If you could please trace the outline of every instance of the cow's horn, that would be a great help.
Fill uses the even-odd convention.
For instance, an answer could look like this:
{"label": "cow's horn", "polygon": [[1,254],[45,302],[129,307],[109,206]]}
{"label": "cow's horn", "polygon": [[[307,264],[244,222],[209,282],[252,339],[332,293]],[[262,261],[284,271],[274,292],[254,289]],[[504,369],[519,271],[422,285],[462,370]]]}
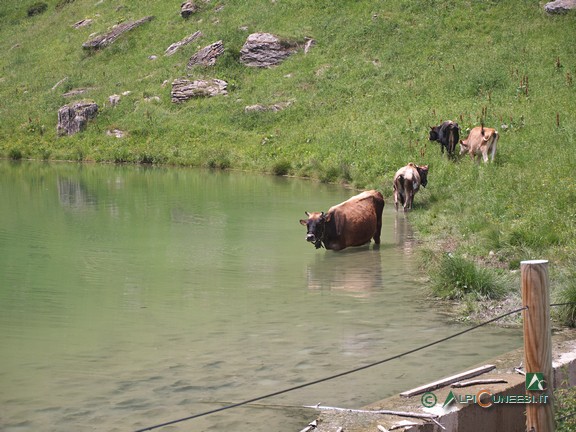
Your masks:
{"label": "cow's horn", "polygon": [[305,214],[308,216],[310,216],[310,213],[306,211],[305,210]]}

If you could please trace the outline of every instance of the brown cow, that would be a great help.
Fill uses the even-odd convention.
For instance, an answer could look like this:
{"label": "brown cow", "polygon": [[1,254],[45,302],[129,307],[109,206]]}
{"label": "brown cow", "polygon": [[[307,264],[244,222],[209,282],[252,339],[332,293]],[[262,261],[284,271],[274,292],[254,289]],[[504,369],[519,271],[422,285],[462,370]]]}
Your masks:
{"label": "brown cow", "polygon": [[398,201],[403,207],[405,212],[412,209],[412,205],[414,196],[421,186],[426,187],[427,183],[427,175],[429,169],[427,165],[418,166],[411,162],[399,169],[394,176],[393,185],[395,209],[398,210]]}
{"label": "brown cow", "polygon": [[337,205],[331,207],[327,213],[321,212],[306,213],[309,219],[301,219],[300,224],[305,225],[307,229],[306,240],[314,244],[316,248],[324,247],[336,251],[353,246],[360,246],[370,242],[373,237],[376,244],[380,244],[380,239],[384,201],[382,194],[375,190],[369,190],[361,193]]}
{"label": "brown cow", "polygon": [[492,162],[493,162],[496,151],[496,148],[499,137],[498,132],[492,128],[486,128],[483,126],[473,128],[466,139],[460,141],[460,155],[467,153],[471,156],[472,159],[479,163],[481,156],[485,164],[488,161],[488,153]]}

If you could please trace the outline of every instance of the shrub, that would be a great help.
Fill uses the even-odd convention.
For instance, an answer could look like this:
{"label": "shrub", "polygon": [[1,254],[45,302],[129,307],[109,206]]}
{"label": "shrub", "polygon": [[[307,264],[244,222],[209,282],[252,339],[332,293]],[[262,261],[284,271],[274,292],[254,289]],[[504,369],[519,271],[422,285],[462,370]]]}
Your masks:
{"label": "shrub", "polygon": [[276,162],[273,166],[272,169],[273,174],[279,176],[283,176],[288,174],[291,168],[291,163],[288,161],[284,160]]}
{"label": "shrub", "polygon": [[329,166],[325,168],[324,168],[320,174],[320,181],[325,183],[329,183],[334,182],[338,179],[340,175],[340,169],[334,166]]}
{"label": "shrub", "polygon": [[28,17],[32,17],[32,16],[41,14],[45,12],[47,10],[48,6],[46,3],[42,2],[37,2],[28,7],[27,12]]}
{"label": "shrub", "polygon": [[21,150],[18,148],[11,148],[8,153],[8,157],[13,160],[18,160],[22,159],[23,155]]}
{"label": "shrub", "polygon": [[442,298],[453,299],[461,299],[468,295],[474,295],[478,298],[483,298],[494,299],[501,298],[505,292],[504,285],[494,272],[484,268],[479,268],[473,263],[461,257],[453,256],[446,254],[441,259],[436,269],[432,269],[431,280],[432,278],[432,289],[434,294]]}

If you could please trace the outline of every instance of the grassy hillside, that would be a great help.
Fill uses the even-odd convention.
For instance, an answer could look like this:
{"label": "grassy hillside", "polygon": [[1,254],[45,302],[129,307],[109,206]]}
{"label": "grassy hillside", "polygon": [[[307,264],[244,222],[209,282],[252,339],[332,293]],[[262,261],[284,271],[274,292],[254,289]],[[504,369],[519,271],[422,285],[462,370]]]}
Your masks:
{"label": "grassy hillside", "polygon": [[[576,185],[574,181],[576,116],[576,12],[558,16],[546,15],[542,2],[527,0],[492,1],[408,0],[380,1],[228,0],[197,1],[201,10],[186,21],[179,16],[180,1],[91,0],[46,0],[49,9],[41,15],[27,17],[28,2],[5,0],[0,3],[0,156],[16,158],[63,159],[92,161],[145,162],[241,169],[312,177],[323,181],[346,182],[358,188],[374,187],[383,191],[390,206],[392,176],[396,169],[410,161],[430,164],[429,187],[417,195],[411,218],[422,238],[428,240],[427,264],[435,264],[443,252],[453,252],[492,268],[515,269],[522,259],[545,258],[552,262],[554,284],[563,285],[573,280],[576,261]],[[481,123],[499,129],[501,137],[494,165],[476,166],[467,158],[455,163],[441,157],[438,143],[428,143],[428,127],[448,118],[458,121],[464,131]],[[315,39],[317,43],[306,55],[301,51],[273,69],[250,69],[239,64],[239,52],[249,33],[266,31],[291,40]],[[63,97],[64,92],[81,87],[92,89],[80,98],[95,101],[101,107],[98,117],[83,133],[70,137],[56,138],[57,108],[77,99]],[[220,78],[229,82],[229,96],[194,100],[178,105],[170,102],[170,82],[189,73],[189,78]],[[154,20],[122,36],[114,45],[94,53],[85,52],[81,46],[92,34],[105,32],[116,24],[154,14]],[[214,67],[186,70],[187,60],[200,48],[222,39],[226,50]],[[169,45],[200,29],[205,36],[169,57],[162,55]],[[244,113],[244,106],[291,101],[292,106],[280,112]],[[108,96],[128,91],[117,107],[109,107]],[[119,139],[105,135],[106,129],[123,129],[129,136]],[[84,18],[93,18],[93,25],[75,30],[71,25]]]}

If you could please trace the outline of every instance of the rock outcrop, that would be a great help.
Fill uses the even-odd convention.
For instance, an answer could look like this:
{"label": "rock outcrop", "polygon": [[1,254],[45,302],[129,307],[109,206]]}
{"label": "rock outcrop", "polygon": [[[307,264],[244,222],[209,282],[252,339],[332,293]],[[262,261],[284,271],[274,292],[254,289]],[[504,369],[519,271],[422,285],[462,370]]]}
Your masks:
{"label": "rock outcrop", "polygon": [[130,21],[120,24],[116,26],[109,32],[103,35],[96,36],[96,37],[86,42],[82,46],[83,48],[89,50],[95,50],[103,48],[111,44],[119,37],[124,33],[129,31],[141,25],[154,19],[154,16],[148,16],[135,21]]}
{"label": "rock outcrop", "polygon": [[98,108],[98,104],[91,102],[82,101],[69,105],[65,105],[59,109],[58,114],[57,134],[60,136],[67,135],[72,135],[85,129],[89,120],[97,116]]}
{"label": "rock outcrop", "polygon": [[553,14],[565,13],[572,9],[576,9],[576,0],[558,0],[547,3],[544,8],[547,13],[555,13]]}
{"label": "rock outcrop", "polygon": [[220,95],[227,95],[227,82],[219,79],[203,80],[199,80],[191,81],[185,78],[180,78],[173,81],[171,93],[171,101],[175,103],[180,103],[192,98],[205,97],[212,97]]}
{"label": "rock outcrop", "polygon": [[293,103],[289,101],[287,102],[281,102],[270,105],[266,105],[258,104],[247,106],[243,109],[245,113],[256,112],[267,112],[265,111],[277,112],[283,110]]}
{"label": "rock outcrop", "polygon": [[187,66],[187,68],[191,68],[198,65],[203,66],[213,66],[219,56],[223,54],[224,50],[222,39],[210,45],[205,47],[200,50],[189,59]]}
{"label": "rock outcrop", "polygon": [[187,18],[198,11],[198,6],[192,1],[186,1],[181,4],[181,11],[180,13],[183,18]]}
{"label": "rock outcrop", "polygon": [[289,56],[297,51],[298,47],[295,43],[281,40],[273,34],[267,33],[256,33],[249,35],[240,52],[240,61],[247,66],[252,67],[262,67],[260,68],[270,67],[279,64]]}
{"label": "rock outcrop", "polygon": [[166,49],[164,55],[166,56],[170,56],[174,54],[177,50],[186,45],[201,37],[203,35],[200,31],[196,31],[196,32],[179,41],[172,44]]}
{"label": "rock outcrop", "polygon": [[93,22],[93,20],[91,19],[83,19],[73,24],[72,27],[75,29],[77,29],[91,25]]}

